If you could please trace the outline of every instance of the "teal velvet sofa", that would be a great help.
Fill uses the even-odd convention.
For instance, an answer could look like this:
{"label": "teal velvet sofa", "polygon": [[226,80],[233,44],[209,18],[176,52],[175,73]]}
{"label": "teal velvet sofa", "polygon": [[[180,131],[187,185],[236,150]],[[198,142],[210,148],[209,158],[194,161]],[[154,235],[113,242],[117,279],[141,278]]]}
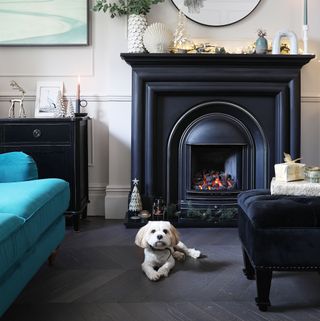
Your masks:
{"label": "teal velvet sofa", "polygon": [[10,305],[41,266],[60,244],[64,237],[65,231],[64,211],[68,208],[70,195],[68,183],[60,179],[38,179],[37,166],[31,157],[21,152],[0,153],[0,318]]}

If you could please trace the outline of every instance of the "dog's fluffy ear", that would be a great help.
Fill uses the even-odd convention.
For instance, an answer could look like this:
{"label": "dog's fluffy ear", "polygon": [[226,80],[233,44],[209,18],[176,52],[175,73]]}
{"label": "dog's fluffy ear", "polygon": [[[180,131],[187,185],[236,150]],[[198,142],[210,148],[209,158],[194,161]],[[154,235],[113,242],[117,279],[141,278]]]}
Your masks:
{"label": "dog's fluffy ear", "polygon": [[172,242],[172,246],[176,246],[179,242],[180,241],[180,237],[178,232],[175,227],[171,224],[170,227],[171,238]]}
{"label": "dog's fluffy ear", "polygon": [[147,241],[145,235],[146,237],[147,232],[149,229],[149,224],[151,222],[148,222],[148,224],[147,224],[141,228],[139,230],[136,236],[135,240],[135,244],[140,247],[142,248],[146,248],[147,246]]}

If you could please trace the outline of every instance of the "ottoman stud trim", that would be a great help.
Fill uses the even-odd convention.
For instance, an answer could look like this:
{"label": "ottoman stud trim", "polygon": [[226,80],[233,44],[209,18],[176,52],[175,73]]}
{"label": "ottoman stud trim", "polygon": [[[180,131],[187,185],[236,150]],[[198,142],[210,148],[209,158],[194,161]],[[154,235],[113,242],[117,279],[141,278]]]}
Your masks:
{"label": "ottoman stud trim", "polygon": [[256,269],[267,270],[303,270],[320,270],[320,266],[255,266]]}

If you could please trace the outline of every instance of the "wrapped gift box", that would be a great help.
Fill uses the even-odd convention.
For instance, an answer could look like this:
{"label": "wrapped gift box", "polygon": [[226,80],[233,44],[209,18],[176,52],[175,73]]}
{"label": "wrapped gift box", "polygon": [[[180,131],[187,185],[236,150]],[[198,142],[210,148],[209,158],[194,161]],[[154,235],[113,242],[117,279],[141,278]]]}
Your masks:
{"label": "wrapped gift box", "polygon": [[275,170],[275,180],[281,182],[286,182],[299,180],[303,180],[304,178],[304,172],[305,164],[291,162],[289,163],[285,163],[277,164],[274,166]]}
{"label": "wrapped gift box", "polygon": [[277,181],[274,177],[271,182],[270,190],[272,195],[286,195],[307,196],[320,196],[320,183],[314,183],[303,180],[301,181],[285,182]]}

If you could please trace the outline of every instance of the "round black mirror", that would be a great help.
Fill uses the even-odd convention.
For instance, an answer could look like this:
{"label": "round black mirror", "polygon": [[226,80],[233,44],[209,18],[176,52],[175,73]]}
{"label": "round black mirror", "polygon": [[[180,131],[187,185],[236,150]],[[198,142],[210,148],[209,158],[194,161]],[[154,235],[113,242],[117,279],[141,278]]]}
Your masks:
{"label": "round black mirror", "polygon": [[172,0],[173,4],[180,10],[191,20],[197,23],[208,26],[224,26],[232,24],[237,22],[243,19],[247,16],[257,7],[261,0]]}

